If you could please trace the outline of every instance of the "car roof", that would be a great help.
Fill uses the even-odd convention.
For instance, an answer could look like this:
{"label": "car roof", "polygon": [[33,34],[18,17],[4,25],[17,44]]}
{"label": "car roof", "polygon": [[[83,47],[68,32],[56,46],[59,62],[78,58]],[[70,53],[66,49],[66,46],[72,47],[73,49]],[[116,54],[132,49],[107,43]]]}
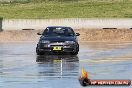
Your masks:
{"label": "car roof", "polygon": [[53,27],[51,28],[55,27],[56,29],[56,27],[63,28],[70,28],[72,27],[62,26],[48,26],[47,28]]}

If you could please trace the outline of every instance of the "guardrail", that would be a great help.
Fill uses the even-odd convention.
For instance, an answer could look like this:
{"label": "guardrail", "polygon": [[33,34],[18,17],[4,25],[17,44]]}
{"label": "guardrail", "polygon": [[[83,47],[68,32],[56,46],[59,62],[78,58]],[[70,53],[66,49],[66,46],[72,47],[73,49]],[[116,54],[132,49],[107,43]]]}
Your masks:
{"label": "guardrail", "polygon": [[93,18],[95,19],[91,18],[66,18],[64,19],[3,19],[1,20],[0,18],[0,29],[7,30],[14,30],[31,29],[43,29],[47,27],[48,26],[69,26],[75,29],[132,29],[132,19],[122,19],[124,18],[119,19],[101,18],[103,19]]}

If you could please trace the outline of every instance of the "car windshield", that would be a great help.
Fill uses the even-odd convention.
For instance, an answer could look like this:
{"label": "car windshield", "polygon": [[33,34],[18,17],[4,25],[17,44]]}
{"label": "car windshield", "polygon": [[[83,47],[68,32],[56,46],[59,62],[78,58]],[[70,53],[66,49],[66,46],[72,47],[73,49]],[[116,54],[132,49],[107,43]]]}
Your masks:
{"label": "car windshield", "polygon": [[43,33],[44,36],[74,36],[75,34],[72,28],[66,27],[49,27],[45,29]]}

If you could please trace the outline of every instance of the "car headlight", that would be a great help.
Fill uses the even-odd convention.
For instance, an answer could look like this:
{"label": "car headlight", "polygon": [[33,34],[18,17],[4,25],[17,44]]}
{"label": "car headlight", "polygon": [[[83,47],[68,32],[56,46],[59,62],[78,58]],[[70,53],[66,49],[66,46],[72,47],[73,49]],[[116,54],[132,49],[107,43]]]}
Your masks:
{"label": "car headlight", "polygon": [[65,41],[65,43],[70,44],[74,44],[76,42],[72,41]]}
{"label": "car headlight", "polygon": [[50,41],[46,40],[41,40],[40,43],[50,43]]}

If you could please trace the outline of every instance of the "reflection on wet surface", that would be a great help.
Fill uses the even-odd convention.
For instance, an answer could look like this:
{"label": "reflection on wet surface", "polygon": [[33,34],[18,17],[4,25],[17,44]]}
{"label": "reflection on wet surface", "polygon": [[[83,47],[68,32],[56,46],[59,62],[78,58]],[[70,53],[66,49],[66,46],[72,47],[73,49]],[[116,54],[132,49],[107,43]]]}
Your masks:
{"label": "reflection on wet surface", "polygon": [[[80,46],[80,51],[78,55],[79,56],[67,55],[49,55],[37,56],[35,52],[36,43],[32,42],[28,42],[24,43],[21,42],[17,43],[0,43],[0,88],[52,88],[81,88],[80,83],[79,85],[78,79],[80,72],[81,67],[84,67],[89,73],[89,77],[92,79],[128,79],[132,80],[132,43],[81,43]],[[95,86],[91,88],[99,88]],[[121,88],[125,88],[127,87],[119,87]],[[127,88],[132,88],[130,87],[132,86],[128,87]],[[108,88],[112,88],[114,87],[110,87]]]}
{"label": "reflection on wet surface", "polygon": [[79,61],[78,56],[64,55],[45,55],[41,56],[37,56],[36,62],[37,60],[39,69],[38,73],[39,71],[39,76],[54,77],[62,77],[60,78],[65,77],[75,77],[75,79],[78,75],[79,65]]}

